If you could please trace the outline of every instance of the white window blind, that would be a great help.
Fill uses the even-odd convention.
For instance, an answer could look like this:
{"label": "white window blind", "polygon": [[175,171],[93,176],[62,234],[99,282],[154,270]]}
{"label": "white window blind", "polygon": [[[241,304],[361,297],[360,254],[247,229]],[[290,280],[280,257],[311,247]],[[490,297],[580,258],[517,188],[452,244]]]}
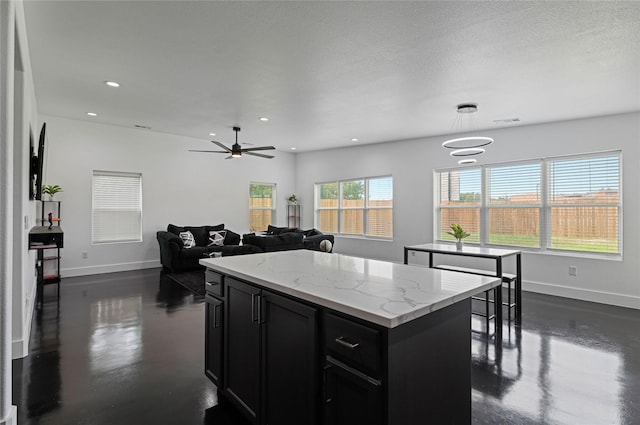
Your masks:
{"label": "white window blind", "polygon": [[607,155],[558,159],[549,162],[549,184],[551,232],[550,248],[562,250],[589,251],[612,253],[620,252],[620,214],[621,208],[620,185],[620,155],[616,153]]}
{"label": "white window blind", "polygon": [[480,241],[480,225],[481,187],[481,168],[469,168],[444,171],[436,174],[439,187],[439,223],[437,235],[438,239],[454,241],[456,239],[447,233],[450,229],[450,224],[459,224],[471,235],[464,241],[475,242]]}
{"label": "white window blind", "polygon": [[276,185],[273,183],[250,183],[249,192],[249,227],[250,231],[263,231],[267,230],[268,226],[274,222],[276,207]]}
{"label": "white window blind", "polygon": [[540,247],[540,214],[542,205],[541,182],[541,162],[537,161],[533,163],[527,163],[486,167],[487,189],[488,223],[488,242],[493,244],[532,247]]}
{"label": "white window blind", "polygon": [[138,173],[124,173],[93,170],[92,222],[92,243],[104,243],[121,242],[142,241],[142,175]]}
{"label": "white window blind", "polygon": [[367,224],[366,235],[372,237],[383,237],[388,238],[393,237],[393,184],[391,176],[372,178],[367,180]]}
{"label": "white window blind", "polygon": [[324,183],[315,184],[315,193],[316,227],[323,232],[377,238],[393,238],[393,176],[380,176]]}
{"label": "white window blind", "polygon": [[434,227],[437,240],[454,240],[446,232],[452,223],[460,224],[471,236],[466,241],[484,244],[512,246],[545,250],[558,250],[602,254],[621,254],[622,212],[621,152],[608,152],[543,159],[532,161],[434,171],[436,189],[436,210]]}

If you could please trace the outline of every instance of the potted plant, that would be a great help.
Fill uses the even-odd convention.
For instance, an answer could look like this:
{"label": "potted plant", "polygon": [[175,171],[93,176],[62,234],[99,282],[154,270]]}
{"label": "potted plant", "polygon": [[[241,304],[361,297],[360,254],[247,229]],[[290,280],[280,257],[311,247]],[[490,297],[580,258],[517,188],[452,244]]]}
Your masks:
{"label": "potted plant", "polygon": [[461,226],[455,223],[450,225],[451,230],[446,233],[452,236],[456,239],[456,248],[457,250],[461,250],[463,245],[463,239],[469,236],[470,236],[470,234],[463,230]]}
{"label": "potted plant", "polygon": [[49,200],[53,200],[55,194],[62,191],[62,188],[58,185],[43,185],[42,188],[42,193],[49,196]]}
{"label": "potted plant", "polygon": [[291,194],[288,198],[288,201],[293,204],[296,204],[298,201],[298,199],[296,195],[295,194]]}

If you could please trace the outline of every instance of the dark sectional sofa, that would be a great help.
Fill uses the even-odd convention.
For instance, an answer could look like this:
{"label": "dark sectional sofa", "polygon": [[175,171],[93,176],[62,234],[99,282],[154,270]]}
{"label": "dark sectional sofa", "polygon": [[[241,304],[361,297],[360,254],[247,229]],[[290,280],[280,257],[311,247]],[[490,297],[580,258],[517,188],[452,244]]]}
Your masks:
{"label": "dark sectional sofa", "polygon": [[[210,256],[216,252],[220,252],[222,256],[227,256],[300,249],[320,250],[320,243],[324,240],[330,241],[332,246],[334,242],[334,236],[323,234],[315,229],[303,230],[270,226],[264,235],[248,234],[242,235],[242,245],[240,235],[224,227],[224,223],[214,226],[178,226],[170,224],[165,231],[157,231],[157,238],[160,249],[161,264],[166,271],[177,272],[200,268],[199,260]],[[220,232],[224,230],[224,239],[221,245],[212,245],[211,232]],[[180,233],[190,232],[193,236],[195,246],[187,248]]]}

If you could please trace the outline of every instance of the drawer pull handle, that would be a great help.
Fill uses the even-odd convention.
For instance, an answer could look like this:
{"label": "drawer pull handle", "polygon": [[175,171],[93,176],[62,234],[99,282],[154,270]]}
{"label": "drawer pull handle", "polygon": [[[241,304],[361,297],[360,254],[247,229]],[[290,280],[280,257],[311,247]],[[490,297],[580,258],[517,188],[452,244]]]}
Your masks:
{"label": "drawer pull handle", "polygon": [[336,337],[335,342],[343,346],[352,350],[358,347],[359,345],[359,343],[350,343],[346,341],[345,341],[343,336],[341,336],[337,338]]}

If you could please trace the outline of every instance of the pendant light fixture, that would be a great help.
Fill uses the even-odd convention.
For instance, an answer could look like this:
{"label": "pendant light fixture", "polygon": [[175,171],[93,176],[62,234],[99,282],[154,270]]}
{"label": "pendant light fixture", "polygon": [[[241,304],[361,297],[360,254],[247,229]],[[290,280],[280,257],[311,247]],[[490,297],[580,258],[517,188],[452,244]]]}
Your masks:
{"label": "pendant light fixture", "polygon": [[[482,147],[486,146],[494,142],[493,138],[481,136],[469,136],[449,139],[442,143],[442,148],[451,149],[450,156],[457,157],[465,157],[479,155],[486,151]],[[452,127],[453,133],[474,132],[473,119],[472,114],[478,111],[477,104],[471,103],[462,103],[457,106],[457,115]]]}

